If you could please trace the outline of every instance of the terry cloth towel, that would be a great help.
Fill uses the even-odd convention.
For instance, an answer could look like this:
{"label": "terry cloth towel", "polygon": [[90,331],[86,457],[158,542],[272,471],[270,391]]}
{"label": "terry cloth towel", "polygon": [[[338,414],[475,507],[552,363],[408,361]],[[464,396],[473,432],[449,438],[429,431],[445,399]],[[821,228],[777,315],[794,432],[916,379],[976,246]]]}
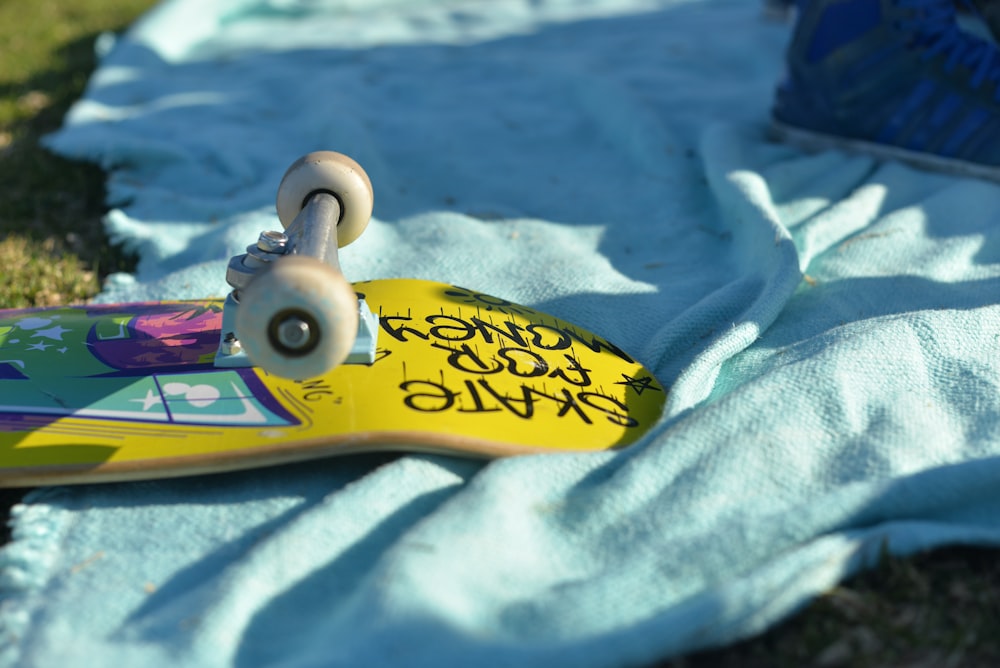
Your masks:
{"label": "terry cloth towel", "polygon": [[635,0],[168,0],[116,42],[105,38],[103,63],[50,146],[63,155],[97,161],[110,171],[108,231],[142,256],[135,276],[115,276],[99,298],[108,301],[223,295],[226,260],[276,222],[272,196],[285,168],[300,154],[322,148],[346,152],[365,166],[376,189],[376,216],[364,237],[341,253],[351,279],[404,276],[452,282],[536,307],[601,334],[636,356],[672,389],[662,420],[645,440],[621,452],[532,456],[485,463],[441,456],[363,455],[242,473],[173,480],[36,490],[13,513],[14,540],[0,555],[0,664],[32,666],[609,666],[635,665],[733,641],[762,631],[887,550],[900,555],[944,544],[1000,544],[1000,371],[1000,224],[1000,187],[831,152],[811,156],[764,140],[764,127],[788,27],[762,22],[758,2]]}

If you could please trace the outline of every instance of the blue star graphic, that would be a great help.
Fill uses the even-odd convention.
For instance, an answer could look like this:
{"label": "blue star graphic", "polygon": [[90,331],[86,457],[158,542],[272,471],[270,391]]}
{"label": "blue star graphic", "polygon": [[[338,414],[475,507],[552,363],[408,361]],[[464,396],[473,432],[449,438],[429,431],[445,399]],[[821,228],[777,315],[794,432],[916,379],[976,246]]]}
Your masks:
{"label": "blue star graphic", "polygon": [[42,337],[61,342],[63,334],[70,331],[69,329],[61,327],[60,325],[57,325],[43,330],[39,330],[33,333],[31,337]]}

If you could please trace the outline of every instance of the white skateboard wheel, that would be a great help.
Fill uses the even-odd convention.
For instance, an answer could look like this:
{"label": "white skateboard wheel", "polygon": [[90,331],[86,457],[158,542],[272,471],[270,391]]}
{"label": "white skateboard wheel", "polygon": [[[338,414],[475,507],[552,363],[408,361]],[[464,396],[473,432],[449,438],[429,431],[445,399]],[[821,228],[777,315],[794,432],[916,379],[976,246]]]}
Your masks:
{"label": "white skateboard wheel", "polygon": [[251,281],[247,288],[240,293],[240,304],[236,319],[236,333],[251,362],[272,374],[296,380],[303,380],[321,375],[343,362],[350,352],[358,331],[359,311],[357,295],[342,274],[323,262],[307,256],[290,256],[278,260]]}
{"label": "white skateboard wheel", "polygon": [[342,211],[337,230],[338,236],[338,247],[343,247],[357,239],[365,229],[371,217],[374,197],[371,183],[365,171],[351,158],[340,153],[329,151],[317,151],[301,157],[288,168],[278,188],[276,206],[279,219],[284,227],[288,228],[305,205],[311,195],[318,191],[332,193],[340,202]]}

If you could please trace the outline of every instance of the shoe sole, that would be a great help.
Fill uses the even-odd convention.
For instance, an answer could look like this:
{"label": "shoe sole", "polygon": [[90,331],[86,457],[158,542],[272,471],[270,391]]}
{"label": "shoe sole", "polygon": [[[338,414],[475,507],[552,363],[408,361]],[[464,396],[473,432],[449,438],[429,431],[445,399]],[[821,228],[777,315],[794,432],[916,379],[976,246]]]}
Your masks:
{"label": "shoe sole", "polygon": [[825,150],[843,150],[850,153],[866,155],[885,160],[897,160],[919,168],[950,174],[984,179],[1000,183],[1000,168],[987,166],[962,160],[944,157],[877,143],[839,137],[793,127],[773,119],[767,135],[773,140],[794,145],[809,152],[817,152]]}

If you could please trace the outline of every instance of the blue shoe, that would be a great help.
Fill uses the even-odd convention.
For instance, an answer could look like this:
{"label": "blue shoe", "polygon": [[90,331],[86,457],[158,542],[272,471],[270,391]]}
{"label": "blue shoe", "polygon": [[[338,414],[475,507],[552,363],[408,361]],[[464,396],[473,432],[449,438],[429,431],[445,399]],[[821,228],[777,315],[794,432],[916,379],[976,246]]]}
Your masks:
{"label": "blue shoe", "polygon": [[1000,181],[1000,51],[995,44],[967,34],[957,27],[953,0],[805,0],[800,3],[795,31],[787,53],[788,74],[778,88],[773,109],[773,135],[811,150],[839,148],[907,162],[923,167]]}
{"label": "blue shoe", "polygon": [[995,42],[1000,43],[1000,2],[997,0],[972,0],[973,12],[981,18]]}
{"label": "blue shoe", "polygon": [[795,4],[795,0],[763,0],[762,14],[765,19],[781,23],[790,22],[794,14]]}

